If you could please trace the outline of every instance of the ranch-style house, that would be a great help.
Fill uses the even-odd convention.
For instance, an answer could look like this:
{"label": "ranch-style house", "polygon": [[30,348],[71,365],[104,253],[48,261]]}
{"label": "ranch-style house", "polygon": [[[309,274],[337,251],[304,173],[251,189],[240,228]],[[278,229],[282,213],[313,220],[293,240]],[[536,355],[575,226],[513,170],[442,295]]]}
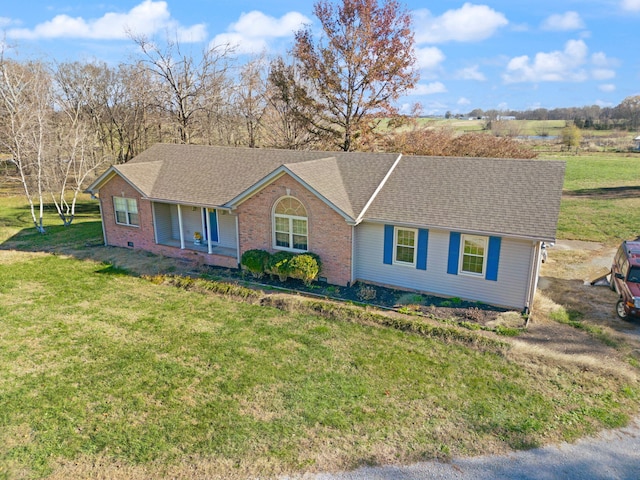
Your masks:
{"label": "ranch-style house", "polygon": [[535,160],[405,156],[398,154],[278,150],[167,144],[156,144],[127,163],[110,167],[87,190],[99,198],[105,244],[193,260],[209,265],[238,268],[242,253],[251,249],[317,253],[322,261],[321,281],[345,286],[358,281],[443,296],[453,297],[529,311],[538,282],[542,243],[555,241],[565,166],[564,162]]}

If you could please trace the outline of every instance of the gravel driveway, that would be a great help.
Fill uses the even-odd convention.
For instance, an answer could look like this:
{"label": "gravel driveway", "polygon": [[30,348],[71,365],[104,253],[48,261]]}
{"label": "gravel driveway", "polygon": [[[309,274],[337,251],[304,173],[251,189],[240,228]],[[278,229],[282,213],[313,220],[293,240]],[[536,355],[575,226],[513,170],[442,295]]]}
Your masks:
{"label": "gravel driveway", "polygon": [[467,458],[454,458],[450,463],[432,462],[425,462],[403,467],[391,466],[364,468],[345,473],[307,475],[301,478],[308,480],[416,480],[420,479],[465,480],[496,480],[500,479],[519,480],[640,480],[640,417],[625,428],[602,432],[597,437],[583,439],[573,444],[562,444],[504,455]]}

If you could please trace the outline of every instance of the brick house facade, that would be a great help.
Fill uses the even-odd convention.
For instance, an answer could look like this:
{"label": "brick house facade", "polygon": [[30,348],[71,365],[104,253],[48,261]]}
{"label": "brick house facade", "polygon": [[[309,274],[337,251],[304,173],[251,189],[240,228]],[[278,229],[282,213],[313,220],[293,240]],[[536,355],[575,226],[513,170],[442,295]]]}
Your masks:
{"label": "brick house facade", "polygon": [[347,285],[351,279],[352,249],[352,227],[346,223],[345,219],[315,195],[289,175],[285,174],[266,186],[243,202],[235,209],[239,219],[239,236],[240,256],[249,249],[262,249],[272,252],[276,251],[273,245],[273,210],[277,202],[283,197],[290,196],[300,201],[306,209],[308,220],[308,250],[319,255],[322,261],[322,275],[330,283],[338,285]]}
{"label": "brick house facade", "polygon": [[312,252],[320,256],[323,268],[320,274],[328,283],[344,286],[359,281],[529,310],[537,286],[542,242],[554,242],[565,168],[564,162],[534,160],[403,156],[396,153],[323,152],[157,144],[123,165],[114,165],[93,182],[87,191],[100,198],[105,245],[138,249],[209,265],[239,269],[242,254],[249,250]]}

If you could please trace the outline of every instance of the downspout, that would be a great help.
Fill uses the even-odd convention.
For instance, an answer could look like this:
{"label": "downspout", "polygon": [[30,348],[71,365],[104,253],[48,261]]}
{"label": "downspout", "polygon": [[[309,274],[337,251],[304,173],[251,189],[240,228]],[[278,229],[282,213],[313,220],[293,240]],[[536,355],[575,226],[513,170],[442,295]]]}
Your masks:
{"label": "downspout", "polygon": [[353,285],[355,281],[355,241],[356,229],[355,231],[356,226],[352,224],[351,245],[351,275],[350,284],[349,286]]}
{"label": "downspout", "polygon": [[178,220],[179,224],[180,246],[181,249],[185,249],[185,245],[183,229],[183,224],[181,206],[180,204],[177,204]]}
{"label": "downspout", "polygon": [[239,217],[236,213],[235,217],[236,235],[236,255],[238,266],[238,268],[241,268],[240,263],[240,247],[239,226]]}
{"label": "downspout", "polygon": [[101,220],[102,227],[103,237],[104,246],[108,246],[107,235],[106,231],[104,218],[102,212],[102,204],[101,197],[98,197],[99,203],[99,209]]}
{"label": "downspout", "polygon": [[535,293],[537,287],[537,283],[540,270],[540,248],[541,242],[537,241],[535,244],[533,257],[534,263],[534,268],[532,268],[532,274],[529,279],[527,299],[525,307],[525,313],[529,314],[531,310],[533,304]]}
{"label": "downspout", "polygon": [[156,213],[155,206],[155,202],[151,202],[152,208],[153,227],[154,233],[154,240],[156,244],[160,244],[159,243],[157,228]]}

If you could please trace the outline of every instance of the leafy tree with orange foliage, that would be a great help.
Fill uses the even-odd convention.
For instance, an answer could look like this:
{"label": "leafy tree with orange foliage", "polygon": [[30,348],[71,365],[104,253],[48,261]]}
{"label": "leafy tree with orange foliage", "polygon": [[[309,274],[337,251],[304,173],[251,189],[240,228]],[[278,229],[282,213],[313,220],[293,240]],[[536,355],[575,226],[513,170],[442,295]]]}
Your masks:
{"label": "leafy tree with orange foliage", "polygon": [[299,65],[306,96],[316,115],[308,119],[315,129],[328,135],[336,146],[345,151],[356,150],[358,137],[365,122],[373,116],[389,116],[395,113],[392,102],[415,85],[418,79],[418,74],[415,68],[414,42],[410,14],[395,0],[385,0],[380,6],[377,0],[342,0],[340,4],[333,4],[325,0],[319,0],[314,6],[314,13],[320,22],[324,35],[318,40],[314,39],[309,25],[295,33],[293,55]]}

